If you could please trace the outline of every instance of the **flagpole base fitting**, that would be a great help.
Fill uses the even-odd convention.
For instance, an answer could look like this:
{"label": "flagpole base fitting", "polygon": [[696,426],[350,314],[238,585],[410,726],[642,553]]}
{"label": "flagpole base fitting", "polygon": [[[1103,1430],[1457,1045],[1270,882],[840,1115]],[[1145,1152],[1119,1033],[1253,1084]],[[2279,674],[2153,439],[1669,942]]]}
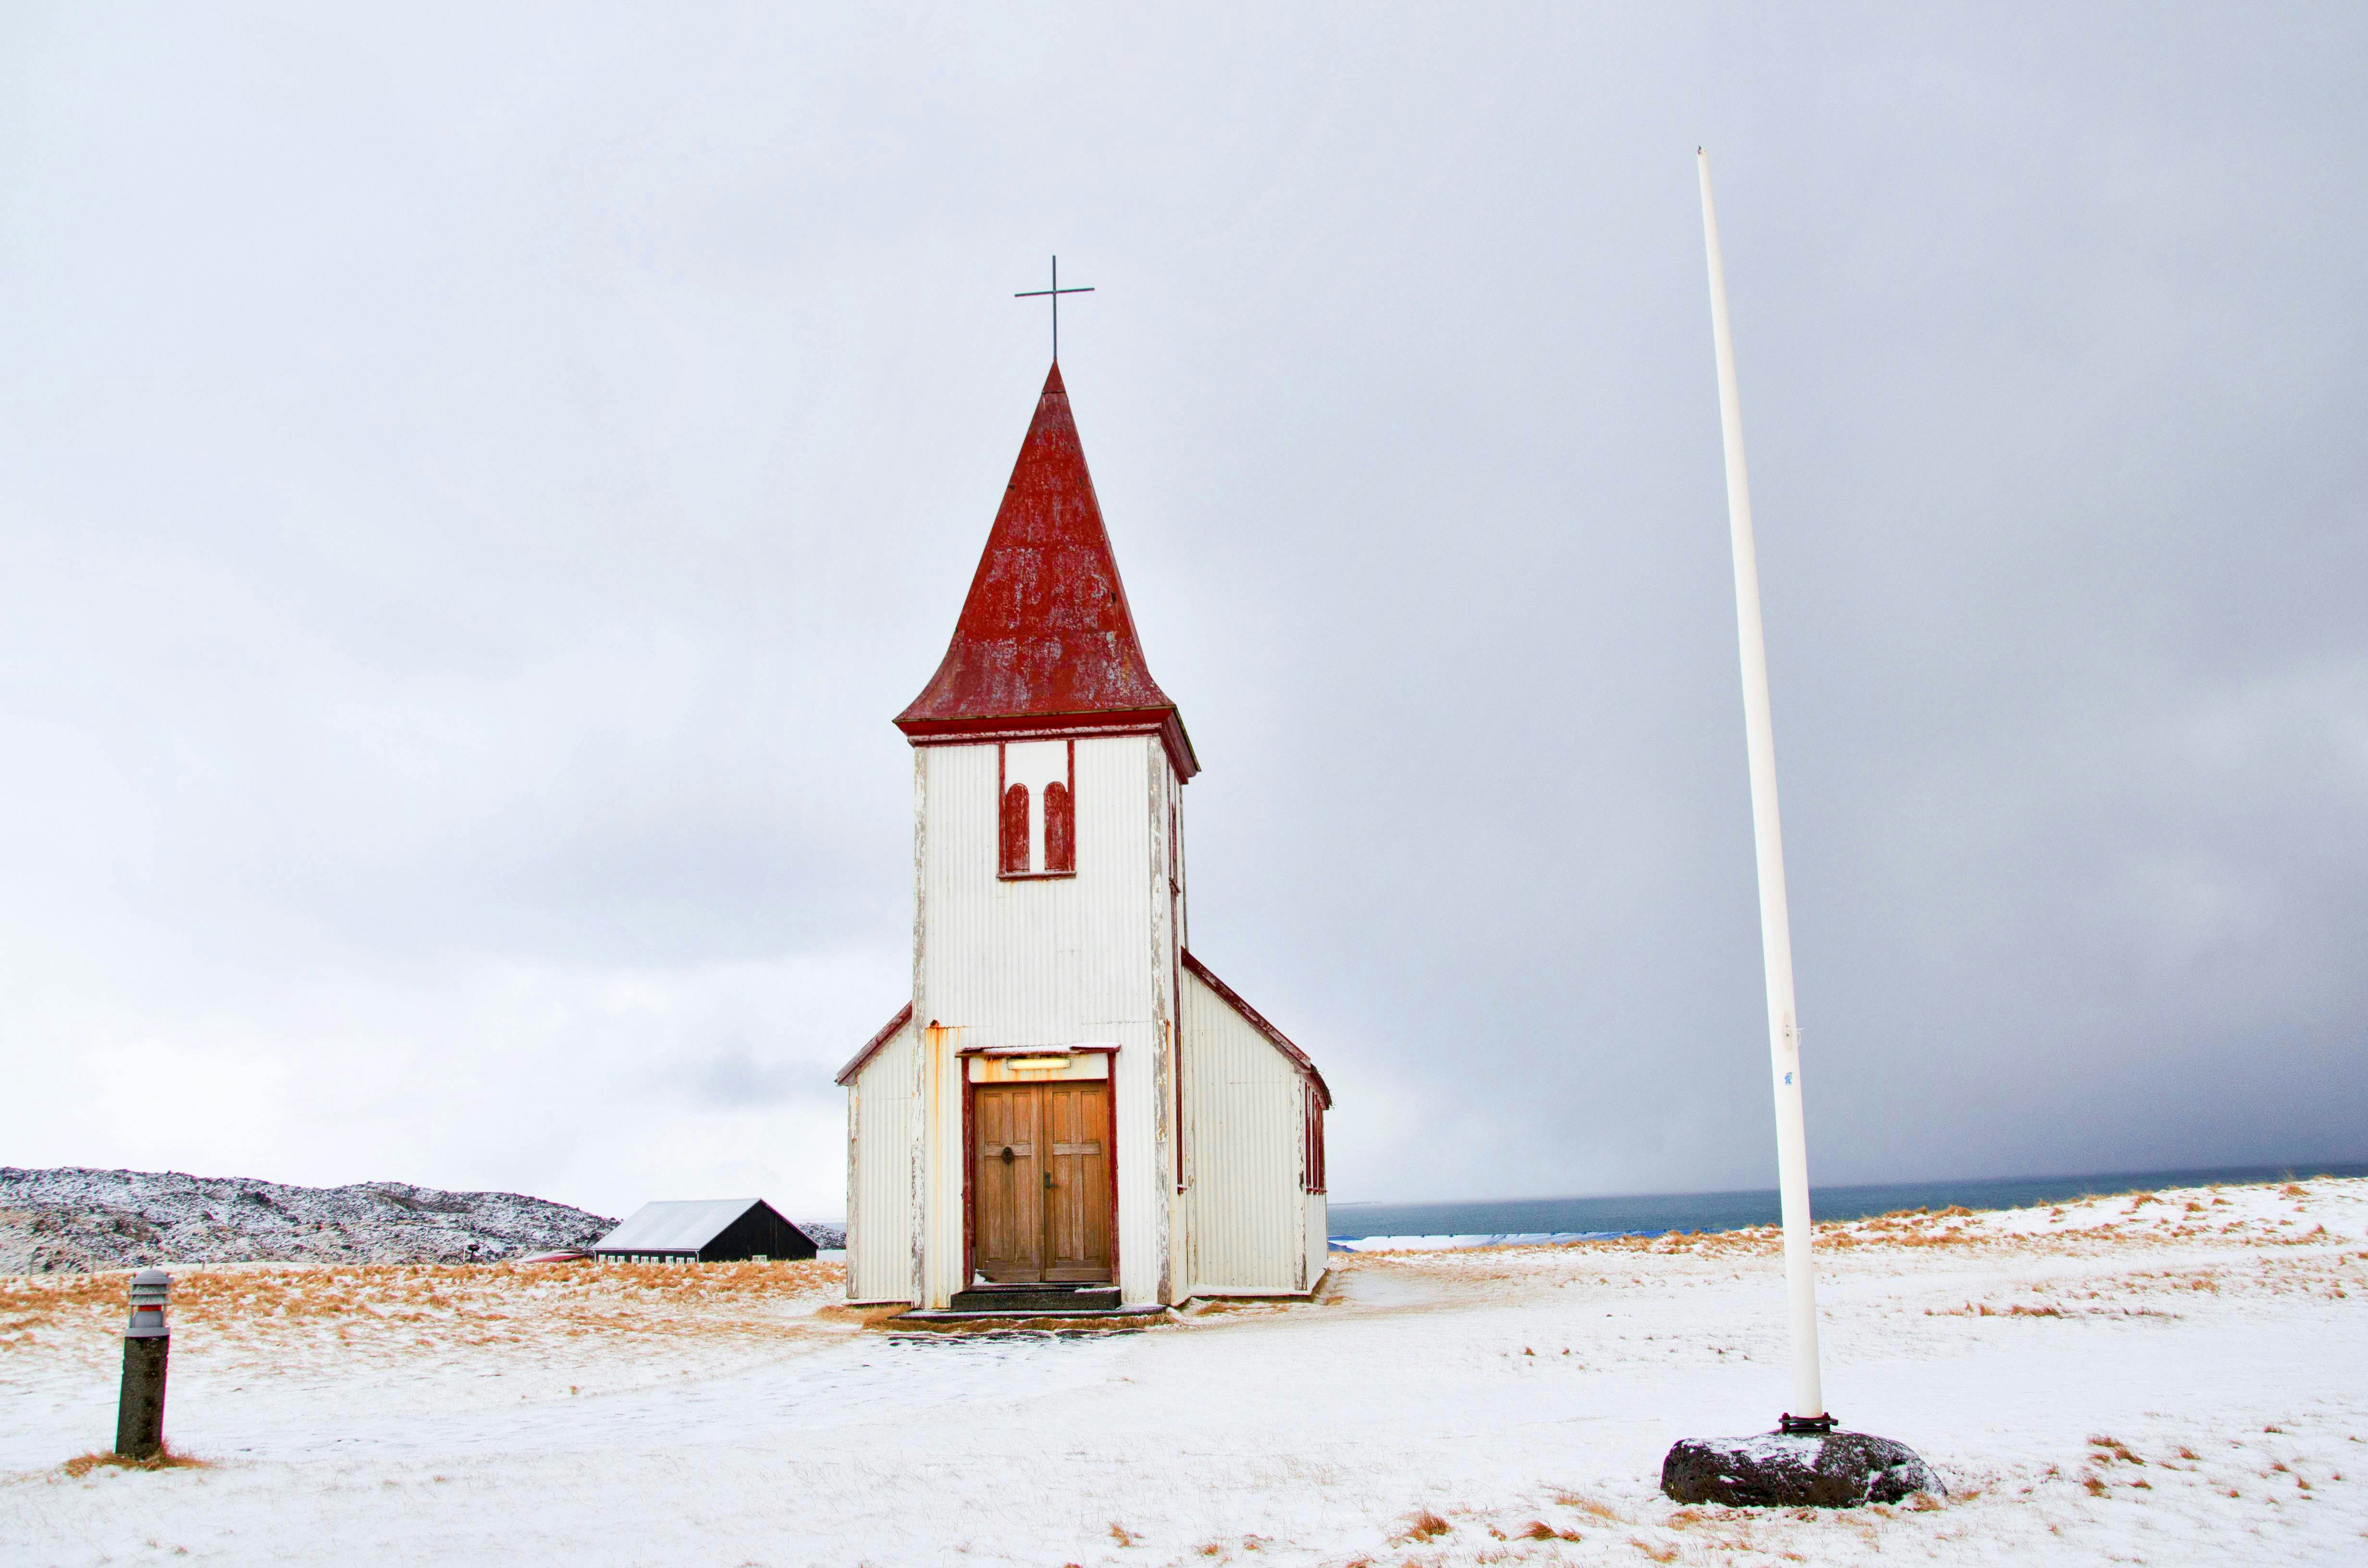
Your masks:
{"label": "flagpole base fitting", "polygon": [[1680,1440],[1669,1449],[1662,1467],[1661,1490],[1680,1505],[1713,1503],[1739,1507],[1854,1507],[1874,1503],[1896,1504],[1920,1493],[1944,1498],[1946,1488],[1925,1460],[1907,1446],[1886,1438],[1836,1428],[1831,1415],[1800,1418],[1785,1415],[1779,1431],[1741,1438]]}

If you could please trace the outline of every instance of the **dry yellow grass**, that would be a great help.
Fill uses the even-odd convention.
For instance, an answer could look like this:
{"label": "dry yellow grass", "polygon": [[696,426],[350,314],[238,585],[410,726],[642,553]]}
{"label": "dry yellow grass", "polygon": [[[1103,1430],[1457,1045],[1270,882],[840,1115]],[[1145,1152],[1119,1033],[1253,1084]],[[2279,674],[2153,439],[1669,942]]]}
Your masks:
{"label": "dry yellow grass", "polygon": [[173,1449],[167,1444],[156,1455],[142,1459],[134,1459],[111,1451],[92,1451],[67,1460],[62,1468],[69,1477],[80,1478],[101,1467],[149,1471],[180,1469],[211,1469],[211,1461]]}
{"label": "dry yellow grass", "polygon": [[[555,1264],[292,1266],[263,1264],[195,1267],[175,1269],[170,1319],[176,1339],[230,1342],[256,1354],[328,1340],[359,1347],[499,1346],[595,1336],[778,1335],[789,1303],[841,1287],[841,1265],[813,1262],[694,1266]],[[128,1303],[128,1270],[91,1275],[0,1278],[0,1353],[39,1338],[80,1341],[93,1354],[120,1333]]]}
{"label": "dry yellow grass", "polygon": [[861,1327],[874,1327],[890,1322],[912,1310],[906,1303],[859,1305],[834,1302],[817,1308],[814,1315],[824,1321],[849,1323]]}
{"label": "dry yellow grass", "polygon": [[1557,1505],[1575,1508],[1607,1522],[1620,1521],[1622,1517],[1614,1508],[1600,1500],[1572,1492],[1556,1492],[1553,1499]]}

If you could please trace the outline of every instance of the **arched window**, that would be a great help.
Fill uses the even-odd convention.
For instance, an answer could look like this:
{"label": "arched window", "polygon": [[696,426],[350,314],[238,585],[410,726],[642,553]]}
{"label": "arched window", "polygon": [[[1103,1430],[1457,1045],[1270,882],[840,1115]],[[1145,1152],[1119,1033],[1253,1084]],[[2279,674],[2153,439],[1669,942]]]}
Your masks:
{"label": "arched window", "polygon": [[1075,872],[1075,813],[1071,791],[1063,782],[1053,781],[1044,786],[1043,801],[1046,871],[1058,872]]}
{"label": "arched window", "polygon": [[1030,837],[1030,799],[1026,786],[1014,783],[1006,790],[1002,801],[1000,835],[1001,843],[1001,870],[1006,874],[1025,874],[1032,870]]}

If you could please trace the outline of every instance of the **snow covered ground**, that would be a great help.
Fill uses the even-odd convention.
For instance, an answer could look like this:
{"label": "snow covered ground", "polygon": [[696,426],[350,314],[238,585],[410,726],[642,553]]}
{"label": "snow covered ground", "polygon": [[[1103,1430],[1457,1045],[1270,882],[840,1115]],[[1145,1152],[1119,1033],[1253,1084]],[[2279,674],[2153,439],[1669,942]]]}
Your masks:
{"label": "snow covered ground", "polygon": [[220,1267],[178,1275],[167,1435],[209,1468],[70,1475],[61,1462],[111,1439],[123,1276],[0,1280],[0,1551],[7,1564],[146,1562],[910,1564],[1836,1562],[2362,1562],[2368,1546],[2368,1181],[2320,1179],[2298,1186],[2171,1192],[2003,1213],[1870,1220],[1820,1232],[1829,1402],[1849,1425],[1914,1444],[1948,1480],[1946,1503],[1828,1515],[1675,1509],[1655,1490],[1661,1456],[1673,1438],[1764,1428],[1785,1401],[1780,1264],[1770,1232],[1485,1251],[1337,1255],[1334,1279],[1313,1303],[1206,1303],[1171,1327],[1095,1339],[898,1337],[837,1306],[830,1264],[620,1269],[586,1266]]}

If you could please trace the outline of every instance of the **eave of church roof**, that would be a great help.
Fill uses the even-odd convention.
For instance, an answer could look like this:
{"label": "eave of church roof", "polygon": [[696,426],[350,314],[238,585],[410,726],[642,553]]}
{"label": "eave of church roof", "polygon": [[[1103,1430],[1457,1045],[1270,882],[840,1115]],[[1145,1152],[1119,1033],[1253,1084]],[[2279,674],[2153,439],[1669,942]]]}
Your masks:
{"label": "eave of church roof", "polygon": [[1203,982],[1247,1023],[1277,1048],[1312,1085],[1326,1109],[1334,1106],[1331,1091],[1310,1056],[1260,1014],[1187,949],[1180,953],[1183,966]]}
{"label": "eave of church roof", "polygon": [[908,1001],[845,1065],[837,1074],[834,1081],[840,1085],[849,1085],[867,1063],[912,1020],[913,1005]]}
{"label": "eave of church roof", "polygon": [[1138,731],[1161,734],[1179,776],[1190,778],[1199,768],[1178,710],[1149,673],[1085,460],[1057,361],[1050,371],[946,654],[928,685],[894,722],[916,744],[962,738]]}

